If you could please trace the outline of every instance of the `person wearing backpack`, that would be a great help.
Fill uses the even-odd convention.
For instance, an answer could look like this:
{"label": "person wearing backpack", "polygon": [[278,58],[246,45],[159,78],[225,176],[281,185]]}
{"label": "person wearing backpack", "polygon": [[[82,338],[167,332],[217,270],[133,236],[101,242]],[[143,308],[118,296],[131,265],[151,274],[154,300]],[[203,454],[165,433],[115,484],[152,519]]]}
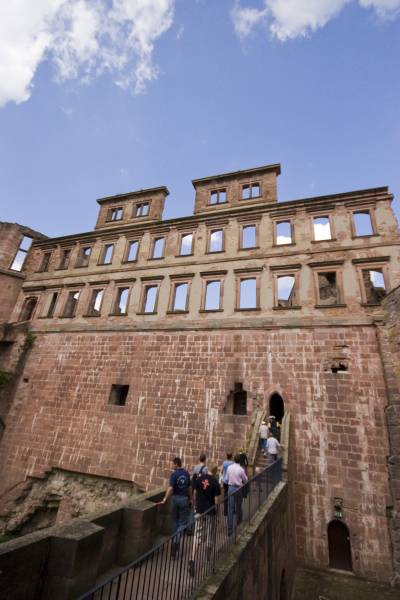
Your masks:
{"label": "person wearing backpack", "polygon": [[206,455],[205,453],[201,453],[199,457],[199,463],[193,468],[192,473],[192,485],[199,475],[207,475],[208,473],[208,469],[206,465]]}
{"label": "person wearing backpack", "polygon": [[159,504],[165,504],[172,495],[172,507],[171,514],[174,534],[171,555],[174,559],[178,550],[180,537],[182,530],[189,524],[192,498],[192,494],[191,479],[188,471],[182,467],[182,462],[180,456],[173,459],[174,470],[170,477],[169,486],[163,499]]}

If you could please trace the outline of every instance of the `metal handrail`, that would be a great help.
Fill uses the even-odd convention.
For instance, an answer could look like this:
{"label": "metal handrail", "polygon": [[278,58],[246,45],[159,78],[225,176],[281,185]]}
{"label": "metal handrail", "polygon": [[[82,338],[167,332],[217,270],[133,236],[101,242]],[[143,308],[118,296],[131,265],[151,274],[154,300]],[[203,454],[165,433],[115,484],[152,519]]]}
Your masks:
{"label": "metal handrail", "polygon": [[[78,600],[159,600],[188,600],[193,593],[208,576],[215,572],[217,561],[235,542],[241,530],[241,523],[249,523],[262,504],[267,500],[271,492],[282,479],[282,460],[279,459],[252,478],[246,484],[205,512],[196,516],[194,526],[190,523],[181,528],[167,539],[131,563],[115,572],[107,579],[79,597]],[[232,531],[228,530],[227,511],[232,517]]]}

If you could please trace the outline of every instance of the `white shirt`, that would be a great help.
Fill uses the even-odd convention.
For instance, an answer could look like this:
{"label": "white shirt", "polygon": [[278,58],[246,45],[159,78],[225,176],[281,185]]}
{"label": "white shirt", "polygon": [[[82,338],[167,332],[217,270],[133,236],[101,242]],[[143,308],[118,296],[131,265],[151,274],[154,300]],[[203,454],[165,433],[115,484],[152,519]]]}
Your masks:
{"label": "white shirt", "polygon": [[280,448],[280,444],[274,437],[270,437],[267,441],[267,452],[270,454],[278,454],[278,452]]}
{"label": "white shirt", "polygon": [[259,429],[259,434],[261,439],[267,439],[269,430],[267,425],[264,425],[262,424]]}
{"label": "white shirt", "polygon": [[240,486],[246,483],[248,479],[243,468],[237,463],[233,463],[228,467],[226,476],[228,485]]}

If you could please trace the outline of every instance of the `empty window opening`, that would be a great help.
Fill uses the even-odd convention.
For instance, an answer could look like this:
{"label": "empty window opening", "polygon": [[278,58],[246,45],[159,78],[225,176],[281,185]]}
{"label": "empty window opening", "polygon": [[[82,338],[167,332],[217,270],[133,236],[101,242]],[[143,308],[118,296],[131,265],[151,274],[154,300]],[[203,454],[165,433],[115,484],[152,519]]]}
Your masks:
{"label": "empty window opening", "polygon": [[68,293],[67,301],[65,307],[63,315],[65,317],[74,317],[75,315],[76,310],[80,294],[80,292],[78,291],[72,291]]}
{"label": "empty window opening", "polygon": [[63,251],[62,249],[59,267],[59,269],[66,269],[68,266],[70,258],[71,252],[71,250],[69,249],[64,249]]}
{"label": "empty window opening", "polygon": [[146,313],[155,313],[157,297],[158,287],[157,285],[151,285],[145,287],[144,301],[143,312]]}
{"label": "empty window opening", "polygon": [[290,221],[284,221],[276,223],[276,244],[279,245],[292,244],[292,227]]}
{"label": "empty window opening", "polygon": [[284,402],[280,394],[276,393],[271,395],[269,402],[269,415],[274,416],[277,423],[281,423],[283,419],[284,415]]}
{"label": "empty window opening", "polygon": [[359,212],[353,213],[354,227],[356,236],[362,236],[373,235],[374,231],[373,230],[371,218],[369,211]]}
{"label": "empty window opening", "polygon": [[120,207],[116,208],[110,209],[109,218],[109,220],[113,221],[117,221],[122,219],[123,214],[123,210],[122,207]]}
{"label": "empty window opening", "polygon": [[386,288],[383,274],[381,269],[374,270],[368,269],[363,271],[363,279],[366,297],[366,302],[369,304],[379,304],[386,295]]}
{"label": "empty window opening", "polygon": [[139,242],[135,240],[136,241],[130,241],[128,247],[127,258],[125,259],[129,262],[132,262],[137,260],[138,252]]}
{"label": "empty window opening", "polygon": [[216,230],[211,232],[210,237],[209,248],[209,252],[221,252],[223,249],[223,230]]}
{"label": "empty window opening", "polygon": [[21,271],[25,262],[27,254],[31,246],[32,242],[32,238],[24,235],[21,241],[17,252],[14,258],[10,268],[16,271]]}
{"label": "empty window opening", "polygon": [[258,182],[255,183],[249,184],[247,184],[242,186],[242,199],[248,199],[255,198],[260,196],[260,186]]}
{"label": "empty window opening", "polygon": [[286,308],[287,307],[291,307],[296,305],[295,288],[295,277],[291,275],[286,275],[282,276],[277,276],[277,299],[278,307]]}
{"label": "empty window opening", "polygon": [[122,288],[118,288],[115,306],[114,314],[119,315],[123,315],[127,314],[127,310],[129,293],[129,288],[125,287],[120,287]]}
{"label": "empty window opening", "polygon": [[102,256],[101,264],[107,265],[112,263],[113,254],[114,250],[114,244],[108,244],[104,246]]}
{"label": "empty window opening", "polygon": [[239,309],[253,309],[257,308],[257,282],[255,278],[250,278],[246,279],[240,279],[240,288]]}
{"label": "empty window opening", "polygon": [[164,246],[165,238],[163,237],[161,238],[156,238],[154,241],[153,249],[152,258],[162,258],[164,254]]}
{"label": "empty window opening", "polygon": [[181,312],[187,310],[188,298],[188,290],[189,286],[188,283],[178,283],[180,284],[175,284],[174,289],[174,295],[173,306],[172,308],[174,312]]}
{"label": "empty window opening", "polygon": [[34,298],[30,298],[26,299],[23,305],[23,306],[20,317],[20,321],[28,321],[32,319],[37,303],[37,299],[36,297]]}
{"label": "empty window opening", "polygon": [[210,192],[210,204],[218,204],[225,203],[227,200],[227,196],[226,189],[217,189],[219,190],[214,190]]}
{"label": "empty window opening", "polygon": [[233,395],[233,414],[238,415],[247,415],[247,392],[243,388],[243,384],[239,382],[240,383],[235,383]]}
{"label": "empty window opening", "polygon": [[331,229],[329,217],[324,216],[320,217],[314,217],[313,221],[314,227],[314,240],[328,240],[332,239],[331,233]]}
{"label": "empty window opening", "polygon": [[323,273],[318,273],[319,299],[319,305],[334,305],[340,303],[338,290],[337,283],[336,272],[325,272]]}
{"label": "empty window opening", "polygon": [[54,314],[55,309],[58,298],[58,292],[53,292],[51,295],[50,303],[49,304],[47,314],[46,316],[49,318],[52,318]]}
{"label": "empty window opening", "polygon": [[206,284],[205,299],[204,310],[219,310],[221,307],[221,283],[220,279],[215,281],[208,281]]}
{"label": "empty window opening", "polygon": [[182,235],[181,239],[180,250],[180,255],[185,256],[183,255],[188,255],[192,254],[193,240],[193,234],[185,234],[187,235]]}
{"label": "empty window opening", "polygon": [[104,291],[103,289],[97,289],[92,291],[91,299],[90,300],[88,314],[92,316],[99,316],[100,314],[101,307]]}
{"label": "empty window opening", "polygon": [[51,252],[45,252],[43,255],[43,256],[39,271],[42,272],[47,272],[48,270],[51,256]]}
{"label": "empty window opening", "polygon": [[256,247],[256,226],[254,225],[250,225],[246,226],[243,226],[242,231],[242,248],[252,248]]}
{"label": "empty window opening", "polygon": [[125,406],[129,390],[129,385],[112,384],[109,399],[109,404],[119,406]]}
{"label": "empty window opening", "polygon": [[139,203],[141,204],[137,204],[135,208],[136,208],[135,215],[136,217],[140,217],[147,216],[149,213],[149,203]]}
{"label": "empty window opening", "polygon": [[341,520],[333,520],[328,525],[328,537],[329,559],[329,567],[331,568],[349,571],[352,571],[352,561],[351,552],[350,533],[348,528]]}
{"label": "empty window opening", "polygon": [[90,247],[82,247],[79,252],[77,263],[76,267],[84,267],[88,266],[90,257],[91,255],[92,248]]}

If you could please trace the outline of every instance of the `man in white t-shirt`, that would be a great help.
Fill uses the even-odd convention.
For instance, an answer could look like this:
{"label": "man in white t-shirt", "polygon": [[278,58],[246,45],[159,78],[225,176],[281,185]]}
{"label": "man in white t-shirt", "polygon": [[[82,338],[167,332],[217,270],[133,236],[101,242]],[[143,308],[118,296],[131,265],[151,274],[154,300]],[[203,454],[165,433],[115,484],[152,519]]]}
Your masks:
{"label": "man in white t-shirt", "polygon": [[268,435],[267,444],[267,448],[268,462],[271,464],[275,461],[277,460],[279,451],[281,447],[280,443],[278,441],[273,435],[271,432]]}
{"label": "man in white t-shirt", "polygon": [[260,444],[263,453],[265,457],[266,455],[266,451],[269,429],[265,421],[262,421],[262,423],[259,429]]}

